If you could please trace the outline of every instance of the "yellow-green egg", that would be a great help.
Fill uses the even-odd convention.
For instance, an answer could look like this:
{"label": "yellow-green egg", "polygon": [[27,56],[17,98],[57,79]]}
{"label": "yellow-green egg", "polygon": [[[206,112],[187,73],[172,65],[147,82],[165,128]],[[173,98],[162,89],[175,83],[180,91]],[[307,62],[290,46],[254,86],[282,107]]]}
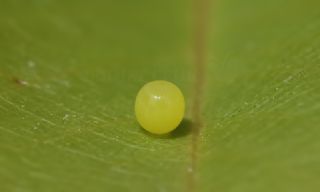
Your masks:
{"label": "yellow-green egg", "polygon": [[182,93],[178,87],[174,84],[170,82],[162,80],[157,80],[148,83],[143,86],[139,91],[136,97],[135,106],[135,111],[136,117],[140,125],[146,130],[152,133],[157,134],[163,134],[168,133],[178,127],[184,116],[185,108],[185,102],[184,97]]}

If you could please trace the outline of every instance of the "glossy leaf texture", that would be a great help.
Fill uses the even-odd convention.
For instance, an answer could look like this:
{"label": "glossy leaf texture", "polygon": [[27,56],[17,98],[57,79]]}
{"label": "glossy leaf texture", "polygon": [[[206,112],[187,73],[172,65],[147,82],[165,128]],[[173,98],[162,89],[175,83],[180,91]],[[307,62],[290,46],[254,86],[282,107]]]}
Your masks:
{"label": "glossy leaf texture", "polygon": [[[272,0],[268,1],[246,0],[242,1],[226,0],[208,1],[208,11],[204,22],[207,30],[201,54],[205,62],[203,87],[200,102],[195,102],[195,95],[199,94],[194,85],[198,77],[197,70],[195,38],[196,29],[194,8],[197,1],[168,0],[158,1],[139,0],[135,1],[62,1],[54,0],[40,1],[2,0],[0,4],[0,191],[6,192],[17,191],[47,192],[68,191],[219,191],[227,192],[274,191],[288,192],[301,191],[314,191],[320,188],[320,151],[320,115],[320,1],[310,0]],[[186,118],[178,129],[169,135],[160,137],[149,134],[139,127],[134,115],[134,102],[136,94],[144,83],[157,79],[172,81],[180,87],[186,98]],[[193,104],[200,105],[201,126],[195,124]],[[199,136],[191,129],[200,128]]]}

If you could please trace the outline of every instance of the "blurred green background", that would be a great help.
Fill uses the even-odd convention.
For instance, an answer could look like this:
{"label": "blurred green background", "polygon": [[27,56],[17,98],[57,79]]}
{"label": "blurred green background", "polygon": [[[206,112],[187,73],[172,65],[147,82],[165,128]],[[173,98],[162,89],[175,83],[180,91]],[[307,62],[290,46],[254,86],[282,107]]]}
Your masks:
{"label": "blurred green background", "polygon": [[[212,1],[198,0],[166,0],[158,1],[136,0],[79,1],[37,0],[1,0],[0,5],[0,192],[128,191],[169,191],[270,192],[311,192],[320,190],[320,128],[320,1],[314,0],[216,0]],[[135,120],[133,106],[136,93],[143,84],[154,79],[164,79],[176,83],[184,92],[187,106],[186,121],[173,133],[164,137],[155,137],[143,131]],[[197,72],[202,67],[205,81],[201,82],[201,94],[195,86],[201,77]],[[201,126],[197,126],[196,116],[200,116]],[[190,129],[200,129],[199,135]],[[204,62],[199,64],[199,56]]]}

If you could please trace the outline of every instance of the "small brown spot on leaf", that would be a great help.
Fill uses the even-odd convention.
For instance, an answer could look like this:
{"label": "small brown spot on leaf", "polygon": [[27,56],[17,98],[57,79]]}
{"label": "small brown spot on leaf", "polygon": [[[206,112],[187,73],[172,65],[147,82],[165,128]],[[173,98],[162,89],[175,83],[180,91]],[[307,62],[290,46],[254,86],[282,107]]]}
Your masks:
{"label": "small brown spot on leaf", "polygon": [[27,81],[20,79],[16,77],[13,77],[12,80],[15,84],[23,86],[27,86],[29,83]]}

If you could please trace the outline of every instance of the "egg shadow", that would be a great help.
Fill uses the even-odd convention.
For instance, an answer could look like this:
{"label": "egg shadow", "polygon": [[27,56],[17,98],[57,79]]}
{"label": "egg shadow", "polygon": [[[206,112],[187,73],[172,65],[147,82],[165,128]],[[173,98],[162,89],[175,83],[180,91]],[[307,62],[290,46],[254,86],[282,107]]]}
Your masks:
{"label": "egg shadow", "polygon": [[177,138],[186,136],[190,134],[191,134],[193,125],[192,121],[190,119],[184,118],[177,128],[173,131],[170,133],[168,134],[172,137],[170,138]]}
{"label": "egg shadow", "polygon": [[191,120],[190,119],[184,118],[176,129],[171,132],[167,134],[158,135],[150,133],[145,130],[141,127],[141,130],[147,135],[154,138],[163,139],[172,139],[184,137],[190,135],[192,131],[193,124]]}

